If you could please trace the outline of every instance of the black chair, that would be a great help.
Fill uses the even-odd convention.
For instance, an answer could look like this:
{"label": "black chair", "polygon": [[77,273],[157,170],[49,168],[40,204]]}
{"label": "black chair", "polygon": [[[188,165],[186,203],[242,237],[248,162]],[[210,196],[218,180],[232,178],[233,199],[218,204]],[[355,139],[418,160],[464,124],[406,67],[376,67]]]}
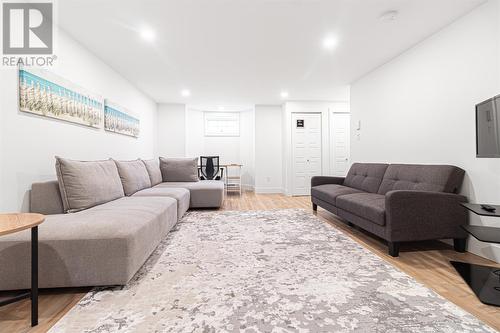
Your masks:
{"label": "black chair", "polygon": [[199,171],[201,172],[200,179],[205,180],[221,180],[223,176],[223,170],[220,166],[219,161],[219,156],[200,156],[200,166]]}

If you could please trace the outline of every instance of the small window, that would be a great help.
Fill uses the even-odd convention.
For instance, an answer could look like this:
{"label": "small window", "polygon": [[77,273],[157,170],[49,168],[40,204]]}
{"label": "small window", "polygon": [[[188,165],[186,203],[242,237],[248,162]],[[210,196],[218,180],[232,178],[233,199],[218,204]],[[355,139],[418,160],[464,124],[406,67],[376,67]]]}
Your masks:
{"label": "small window", "polygon": [[224,113],[208,112],[204,112],[205,127],[204,128],[205,136],[240,136],[240,117],[239,113]]}

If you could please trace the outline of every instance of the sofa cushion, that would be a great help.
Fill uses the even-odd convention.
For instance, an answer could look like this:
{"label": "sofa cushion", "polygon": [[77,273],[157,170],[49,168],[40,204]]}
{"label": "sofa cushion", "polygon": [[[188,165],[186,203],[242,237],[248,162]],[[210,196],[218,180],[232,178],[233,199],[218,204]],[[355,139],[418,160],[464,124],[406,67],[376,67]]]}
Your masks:
{"label": "sofa cushion", "polygon": [[57,180],[52,181],[33,183],[32,188],[30,192],[30,212],[42,214],[46,215],[57,214],[64,214],[64,209],[60,191],[59,184]]}
{"label": "sofa cushion", "polygon": [[159,160],[153,159],[149,160],[142,160],[145,165],[146,168],[150,178],[151,186],[154,186],[162,182],[162,176],[158,161]]}
{"label": "sofa cushion", "polygon": [[458,193],[464,177],[465,171],[457,167],[448,165],[429,165],[391,164],[387,169],[380,187],[378,193],[383,194],[393,190],[406,190],[429,191],[437,192]]}
{"label": "sofa cushion", "polygon": [[343,185],[367,192],[373,193],[377,193],[385,173],[388,166],[387,164],[361,163],[354,163],[351,167],[344,181]]}
{"label": "sofa cushion", "polygon": [[198,171],[198,158],[166,158],[160,157],[160,168],[162,175],[163,182],[199,182]]}
{"label": "sofa cushion", "polygon": [[350,194],[337,197],[336,202],[337,207],[358,216],[371,221],[381,226],[385,225],[385,196],[380,194],[366,193],[358,193],[354,194]]}
{"label": "sofa cushion", "polygon": [[[133,197],[123,197],[123,198],[72,214],[50,215],[39,227],[39,287],[44,288],[122,285],[126,284],[143,264],[160,242],[177,222],[177,214],[176,201],[171,198]],[[30,257],[30,230],[0,237],[0,267],[9,267],[0,271],[0,290],[26,289],[30,287],[30,261],[25,259]]]}
{"label": "sofa cushion", "polygon": [[176,199],[177,203],[177,216],[179,221],[189,208],[190,204],[190,191],[184,188],[155,187],[146,189],[137,192],[132,196],[151,197],[167,197],[171,198]]}
{"label": "sofa cushion", "polygon": [[341,185],[331,184],[325,184],[317,186],[311,188],[311,195],[321,200],[334,205],[336,204],[336,198],[341,195],[351,194],[356,193],[362,193],[362,191],[352,188]]}
{"label": "sofa cushion", "polygon": [[156,186],[155,188],[167,187],[174,188],[184,188],[190,190],[190,208],[216,208],[221,207],[224,199],[224,182],[216,180],[203,180],[196,182],[164,182]]}
{"label": "sofa cushion", "polygon": [[118,170],[123,187],[125,195],[129,196],[140,190],[151,187],[151,183],[148,172],[145,165],[141,160],[127,161],[115,161]]}
{"label": "sofa cushion", "polygon": [[65,212],[74,212],[85,209],[104,203],[120,198],[124,196],[124,191],[116,165],[113,160],[97,161],[77,161],[56,157],[56,170],[62,199]]}

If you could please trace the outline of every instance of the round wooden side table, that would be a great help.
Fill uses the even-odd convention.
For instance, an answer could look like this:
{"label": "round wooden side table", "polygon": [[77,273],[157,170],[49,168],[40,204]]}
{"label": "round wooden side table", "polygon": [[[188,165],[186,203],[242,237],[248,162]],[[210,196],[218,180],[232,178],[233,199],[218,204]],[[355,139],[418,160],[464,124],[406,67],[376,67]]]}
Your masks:
{"label": "round wooden side table", "polygon": [[27,298],[31,298],[31,325],[35,327],[38,323],[38,225],[44,222],[45,216],[40,214],[26,213],[21,213],[17,214],[0,214],[0,236],[22,231],[22,230],[31,229],[31,290],[11,298],[1,301],[0,306],[2,306],[16,302]]}

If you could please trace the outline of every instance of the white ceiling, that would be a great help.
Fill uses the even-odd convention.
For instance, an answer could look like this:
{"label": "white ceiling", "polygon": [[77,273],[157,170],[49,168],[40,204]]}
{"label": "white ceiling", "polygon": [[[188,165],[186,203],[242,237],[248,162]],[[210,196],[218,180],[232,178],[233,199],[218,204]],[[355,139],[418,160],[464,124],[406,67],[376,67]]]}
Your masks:
{"label": "white ceiling", "polygon": [[[483,0],[147,0],[60,0],[58,4],[60,25],[71,35],[140,89],[158,102],[194,103],[222,105],[231,104],[254,104],[281,103],[280,92],[286,89],[291,100],[334,100],[344,97],[344,86],[391,59],[481,4]],[[155,30],[157,37],[154,43],[145,42],[137,32],[145,26]],[[322,39],[328,35],[336,36],[339,45],[333,52],[322,49]],[[388,23],[379,19],[380,15],[389,10],[399,10],[397,21]],[[192,95],[187,98],[180,96],[181,89],[189,89]]]}

